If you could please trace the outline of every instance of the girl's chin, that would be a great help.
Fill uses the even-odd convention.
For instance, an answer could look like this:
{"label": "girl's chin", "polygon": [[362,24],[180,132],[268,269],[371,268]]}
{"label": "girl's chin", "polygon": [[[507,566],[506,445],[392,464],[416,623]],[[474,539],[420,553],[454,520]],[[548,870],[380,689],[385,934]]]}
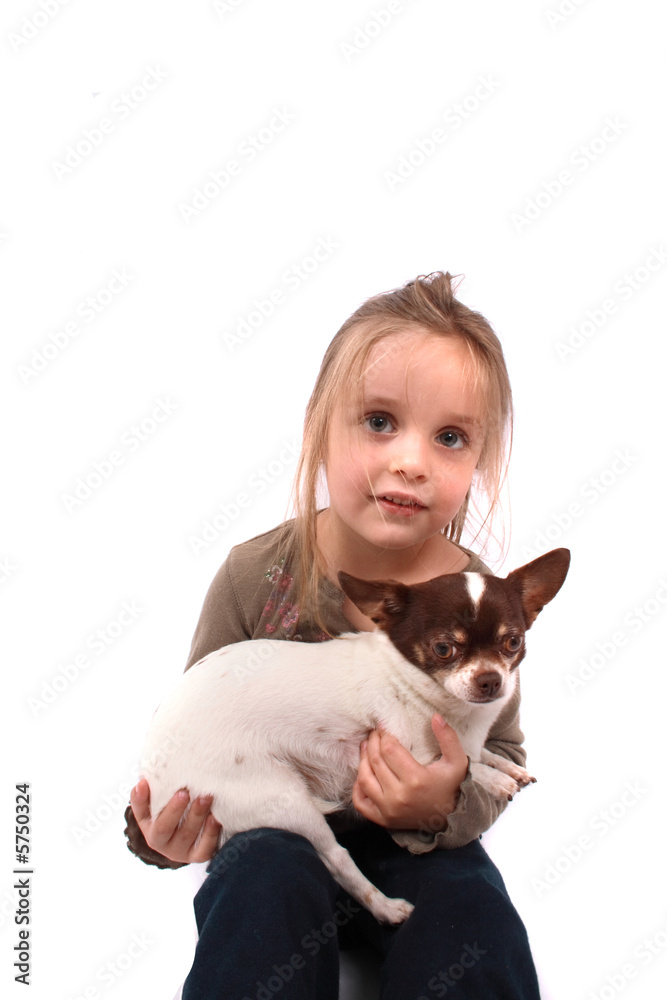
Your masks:
{"label": "girl's chin", "polygon": [[373,524],[363,523],[362,519],[353,526],[357,536],[368,544],[380,549],[403,549],[422,545],[431,537],[440,533],[439,528],[430,526],[427,521],[418,514],[406,515],[397,514],[377,518]]}
{"label": "girl's chin", "polygon": [[423,507],[402,509],[403,513],[392,509],[387,511],[380,503],[374,501],[367,506],[356,511],[351,511],[345,516],[331,515],[321,524],[330,540],[337,539],[336,545],[343,544],[347,550],[358,550],[366,548],[382,551],[410,549],[416,546],[420,547],[433,536],[440,536],[443,520],[434,518],[429,509]]}

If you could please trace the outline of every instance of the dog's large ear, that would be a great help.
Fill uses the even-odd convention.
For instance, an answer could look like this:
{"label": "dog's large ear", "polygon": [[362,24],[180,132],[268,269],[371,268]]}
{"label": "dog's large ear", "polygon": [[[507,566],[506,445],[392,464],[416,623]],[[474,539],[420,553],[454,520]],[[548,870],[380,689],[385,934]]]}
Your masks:
{"label": "dog's large ear", "polygon": [[375,623],[384,628],[394,618],[401,615],[406,604],[406,599],[409,588],[403,584],[393,581],[368,581],[357,578],[343,572],[338,572],[338,579],[342,590],[359,609]]}
{"label": "dog's large ear", "polygon": [[565,548],[558,548],[547,553],[509,574],[506,580],[519,591],[528,629],[544,606],[554,598],[564,583],[570,565],[570,551]]}

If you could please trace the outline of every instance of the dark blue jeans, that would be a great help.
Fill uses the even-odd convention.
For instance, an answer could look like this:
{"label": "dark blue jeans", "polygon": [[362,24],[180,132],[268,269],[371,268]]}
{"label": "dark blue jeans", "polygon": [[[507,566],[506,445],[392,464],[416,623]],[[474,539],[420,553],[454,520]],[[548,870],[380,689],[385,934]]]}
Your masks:
{"label": "dark blue jeans", "polygon": [[393,927],[382,925],[338,886],[309,842],[299,835],[272,829],[255,830],[232,837],[210,862],[208,876],[194,900],[199,936],[193,965],[182,992],[185,1000],[338,1000],[338,948],[368,942],[383,956],[382,1000],[433,1000],[444,996],[456,1000],[539,1000],[539,989],[525,929],[509,897],[500,874],[478,841],[456,850],[438,850],[416,856],[397,846],[383,828],[371,826],[338,837],[367,876],[388,895],[405,897],[416,906],[406,923]]}

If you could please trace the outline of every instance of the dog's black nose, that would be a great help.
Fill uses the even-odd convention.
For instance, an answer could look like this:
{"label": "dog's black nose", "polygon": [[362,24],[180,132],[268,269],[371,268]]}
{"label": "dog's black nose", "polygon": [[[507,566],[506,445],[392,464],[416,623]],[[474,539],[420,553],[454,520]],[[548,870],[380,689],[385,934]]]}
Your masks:
{"label": "dog's black nose", "polygon": [[501,687],[502,681],[500,674],[491,671],[479,674],[475,678],[475,684],[482,695],[491,698],[497,695]]}

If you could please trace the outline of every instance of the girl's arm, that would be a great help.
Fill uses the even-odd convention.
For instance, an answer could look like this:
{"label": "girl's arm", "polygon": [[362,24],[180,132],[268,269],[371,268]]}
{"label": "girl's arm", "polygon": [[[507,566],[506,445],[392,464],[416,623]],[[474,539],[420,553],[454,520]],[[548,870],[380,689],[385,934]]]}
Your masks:
{"label": "girl's arm", "polygon": [[[437,848],[459,848],[476,839],[492,825],[507,805],[507,801],[494,798],[483,787],[473,780],[468,768],[468,761],[451,727],[439,728],[434,716],[433,729],[442,749],[442,759],[426,767],[420,764],[395,740],[385,734],[373,733],[363,754],[355,791],[355,807],[367,818],[391,830],[396,841],[416,854]],[[485,745],[489,750],[523,766],[526,756],[522,745],[523,735],[519,726],[519,686],[493,727]]]}

